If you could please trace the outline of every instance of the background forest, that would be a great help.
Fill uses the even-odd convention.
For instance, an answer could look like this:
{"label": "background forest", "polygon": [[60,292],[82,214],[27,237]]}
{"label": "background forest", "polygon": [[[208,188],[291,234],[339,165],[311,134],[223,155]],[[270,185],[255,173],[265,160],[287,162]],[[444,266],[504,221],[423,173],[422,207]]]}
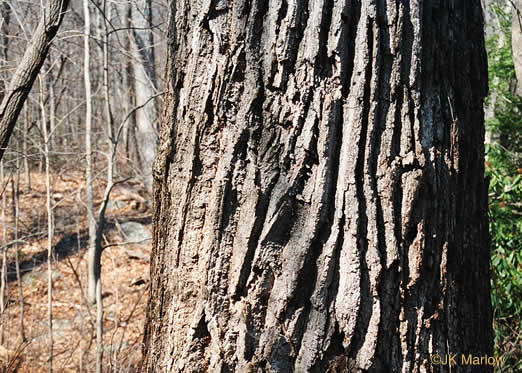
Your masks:
{"label": "background forest", "polygon": [[486,108],[486,138],[487,150],[486,172],[490,179],[489,200],[490,229],[492,244],[492,300],[494,313],[495,351],[506,358],[506,363],[500,371],[518,371],[522,370],[521,337],[522,285],[522,251],[520,250],[522,239],[522,108],[520,85],[518,87],[513,56],[522,53],[521,32],[522,19],[520,9],[513,10],[514,3],[501,1],[490,1],[486,10],[486,46],[488,54],[490,91]]}
{"label": "background forest", "polygon": [[[158,137],[157,128],[163,100],[168,5],[166,0],[73,0],[19,119],[7,150],[0,165],[0,230],[2,257],[0,299],[0,371],[34,372],[39,371],[93,371],[101,364],[109,372],[133,372],[141,360],[141,344],[148,293],[149,261],[151,238],[151,166]],[[522,291],[522,147],[522,86],[518,84],[515,67],[522,51],[522,19],[520,1],[484,0],[490,91],[486,104],[487,146],[486,172],[490,181],[489,206],[492,259],[492,301],[494,309],[495,351],[506,360],[499,372],[522,371],[521,333]],[[0,91],[2,95],[22,57],[42,15],[40,2],[9,0],[0,2]],[[102,289],[97,308],[87,287],[89,237],[99,239],[93,244],[104,250],[101,260]]]}

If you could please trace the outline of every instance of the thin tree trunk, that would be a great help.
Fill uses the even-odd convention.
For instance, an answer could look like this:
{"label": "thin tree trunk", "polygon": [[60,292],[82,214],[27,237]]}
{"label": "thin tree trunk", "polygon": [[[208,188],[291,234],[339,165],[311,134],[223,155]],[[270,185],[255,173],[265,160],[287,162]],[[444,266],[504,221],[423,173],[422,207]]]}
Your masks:
{"label": "thin tree trunk", "polygon": [[[38,173],[41,175],[43,173],[45,161],[45,156],[43,151],[39,151],[39,162]],[[44,133],[44,128],[42,128],[48,124],[44,123],[41,117],[39,122],[40,128],[40,134]],[[39,148],[40,150],[44,148],[44,141],[43,136],[39,136]]]}
{"label": "thin tree trunk", "polygon": [[154,168],[154,237],[151,267],[151,291],[144,342],[144,372],[491,372],[490,366],[431,366],[431,354],[492,354],[487,207],[487,184],[484,178],[484,151],[483,100],[487,92],[487,68],[480,1],[433,2],[361,1],[212,0],[201,3],[170,1],[168,87],[158,156]]}
{"label": "thin tree trunk", "polygon": [[103,304],[102,295],[101,280],[99,280],[100,284],[96,288],[96,304],[97,308],[96,321],[97,350],[96,363],[96,373],[102,373],[103,355]]}
{"label": "thin tree trunk", "polygon": [[[0,282],[0,315],[1,319],[0,328],[0,345],[4,345],[4,325],[5,321],[6,297],[7,275],[7,247],[4,247],[2,251],[2,265]],[[3,160],[0,160],[0,176],[2,192],[2,208],[1,212],[2,224],[2,233],[3,243],[7,242],[7,234],[6,211],[6,190],[7,182],[4,178],[4,164]]]}
{"label": "thin tree trunk", "polygon": [[96,359],[96,373],[102,373],[103,349],[103,315],[101,293],[101,265],[100,261],[101,257],[101,251],[97,242],[97,237],[96,222],[94,213],[93,190],[92,163],[92,140],[91,136],[92,130],[92,99],[90,69],[90,47],[89,43],[90,31],[90,19],[89,0],[84,0],[83,4],[85,28],[84,43],[84,75],[86,95],[86,157],[87,161],[86,178],[88,221],[89,229],[88,252],[88,299],[91,304],[96,304],[97,308],[96,331],[97,344]]}
{"label": "thin tree trunk", "polygon": [[[0,5],[0,32],[2,36],[1,40],[1,44],[0,48],[2,60],[4,60],[0,64],[3,68],[5,66],[8,59],[9,34],[10,14],[10,7],[6,1],[2,1]],[[5,77],[3,73],[0,77],[0,101],[3,101],[6,85]]]}
{"label": "thin tree trunk", "polygon": [[29,126],[29,120],[28,109],[26,105],[24,108],[24,116],[23,139],[23,146],[24,168],[26,188],[26,192],[31,192],[31,176],[30,172],[28,148]]}
{"label": "thin tree trunk", "polygon": [[20,265],[18,245],[18,236],[19,208],[18,204],[19,200],[18,194],[16,193],[15,184],[13,179],[11,179],[12,199],[13,216],[14,226],[14,237],[15,245],[14,243],[15,261],[16,275],[18,288],[18,292],[20,308],[20,335],[23,342],[26,342],[27,339],[25,333],[25,325],[24,321],[25,315],[25,305],[22,282],[20,270]]}
{"label": "thin tree trunk", "polygon": [[[40,76],[40,103],[42,124],[43,136],[45,166],[46,188],[47,229],[48,227],[47,242],[47,281],[48,291],[47,295],[48,301],[47,305],[48,309],[48,327],[49,339],[48,346],[49,350],[48,365],[48,371],[51,373],[53,370],[53,324],[52,301],[52,265],[53,249],[52,244],[54,232],[53,227],[53,215],[51,201],[51,185],[50,166],[49,155],[50,149],[49,145],[50,141],[49,132],[47,128],[47,115],[45,105],[45,89],[47,80],[46,78],[50,71]],[[49,92],[50,98],[50,116],[49,120],[51,129],[54,128],[54,96],[51,83]]]}
{"label": "thin tree trunk", "polygon": [[43,12],[43,15],[32,39],[30,44],[27,49],[12,78],[6,94],[0,106],[0,159],[1,159],[7,146],[20,112],[27,97],[38,74],[40,69],[44,62],[50,47],[52,41],[57,32],[69,3],[69,0],[49,0]]}
{"label": "thin tree trunk", "polygon": [[151,193],[152,191],[152,164],[156,154],[156,149],[158,141],[157,118],[157,109],[155,100],[148,101],[158,93],[157,90],[155,66],[154,53],[154,42],[152,30],[152,13],[151,0],[134,0],[131,4],[132,24],[133,28],[132,35],[133,64],[134,80],[136,99],[136,105],[139,106],[149,102],[144,107],[136,112],[136,128],[139,140],[138,145],[146,189]]}
{"label": "thin tree trunk", "polygon": [[[82,288],[83,281],[82,277],[83,271],[80,270],[77,279],[81,294],[79,302],[80,312],[80,324],[79,329],[81,337],[79,341],[79,345],[78,366],[79,366],[78,371],[79,373],[83,373],[83,353],[84,355],[83,346],[83,340],[85,324],[85,319],[83,315],[84,298],[84,294]],[[76,226],[77,246],[77,250],[79,253],[82,247],[81,240],[81,232],[80,215],[78,210],[78,214],[76,216]],[[78,193],[80,195],[81,193],[81,189]],[[81,262],[81,256],[78,260]],[[80,267],[80,263],[79,263],[77,267]]]}
{"label": "thin tree trunk", "polygon": [[[4,325],[6,317],[5,311],[6,307],[7,267],[7,247],[2,248],[2,263],[0,283],[0,345],[4,345]],[[1,53],[3,62],[0,63],[0,66],[4,67],[8,57],[8,48],[9,38],[8,31],[10,20],[10,9],[8,3],[3,1],[0,5],[1,26],[0,30],[2,37]],[[8,181],[4,180],[4,163],[0,158],[0,175],[2,195],[2,210],[1,214],[2,220],[3,243],[7,243],[6,202],[6,186]],[[0,100],[3,100],[6,86],[4,76],[0,76]]]}
{"label": "thin tree trunk", "polygon": [[514,63],[517,81],[516,93],[522,98],[522,0],[512,0],[511,3],[513,8],[512,11],[513,15],[512,22],[512,41],[513,61]]}
{"label": "thin tree trunk", "polygon": [[[125,69],[123,73],[123,89],[127,89],[124,93],[123,103],[124,111],[128,113],[136,105],[136,99],[134,79],[133,64],[130,56],[125,56]],[[133,112],[123,130],[123,135],[126,159],[131,160],[135,167],[140,165],[139,156],[139,151],[133,135],[136,127],[136,113]],[[125,3],[123,13],[124,15],[123,26],[129,30],[125,39],[125,50],[132,50],[131,48],[132,30],[131,32],[132,25],[131,21],[132,13],[130,3]]]}
{"label": "thin tree trunk", "polygon": [[90,33],[90,13],[88,0],[84,0],[84,20],[85,24],[84,47],[84,75],[86,103],[86,110],[85,121],[86,131],[85,135],[86,157],[86,161],[87,165],[86,170],[87,209],[89,230],[88,257],[89,267],[88,296],[89,302],[94,303],[96,298],[95,293],[96,281],[99,276],[99,267],[95,251],[96,223],[94,213],[92,163],[92,105],[92,98],[90,68],[90,47],[89,43]]}
{"label": "thin tree trunk", "polygon": [[102,6],[103,12],[105,15],[103,22],[103,46],[102,50],[103,58],[103,71],[104,93],[104,105],[107,124],[108,149],[107,158],[108,163],[107,168],[107,185],[109,186],[113,184],[113,176],[115,169],[114,156],[116,145],[117,147],[114,131],[114,118],[112,113],[109,75],[109,36],[107,20],[111,18],[111,6],[107,7],[107,2],[104,0]]}
{"label": "thin tree trunk", "polygon": [[[500,21],[496,8],[500,6],[502,11],[506,11],[509,12],[510,6],[507,2],[500,2],[497,0],[480,0],[483,8],[485,27],[485,39],[496,38],[496,47],[501,48],[508,42]],[[485,120],[487,121],[491,119],[495,116],[495,111],[497,106],[498,90],[492,89],[489,93],[489,98],[486,103],[485,108]],[[490,145],[499,144],[501,139],[501,134],[497,131],[493,130],[490,126],[486,126],[485,143]],[[499,78],[494,76],[493,85],[497,85]]]}

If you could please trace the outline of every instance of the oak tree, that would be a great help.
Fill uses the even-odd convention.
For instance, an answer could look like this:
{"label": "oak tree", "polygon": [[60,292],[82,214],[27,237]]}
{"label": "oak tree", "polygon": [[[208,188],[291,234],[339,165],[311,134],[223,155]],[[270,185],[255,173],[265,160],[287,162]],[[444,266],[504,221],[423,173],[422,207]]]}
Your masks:
{"label": "oak tree", "polygon": [[[154,167],[154,238],[151,268],[151,291],[145,335],[143,371],[148,372],[449,372],[450,367],[430,365],[430,354],[490,354],[492,350],[487,203],[487,183],[484,177],[484,147],[483,100],[487,93],[487,68],[480,1],[271,0],[170,1],[168,89],[161,127],[161,141]],[[458,366],[451,371],[491,371],[491,366]]]}

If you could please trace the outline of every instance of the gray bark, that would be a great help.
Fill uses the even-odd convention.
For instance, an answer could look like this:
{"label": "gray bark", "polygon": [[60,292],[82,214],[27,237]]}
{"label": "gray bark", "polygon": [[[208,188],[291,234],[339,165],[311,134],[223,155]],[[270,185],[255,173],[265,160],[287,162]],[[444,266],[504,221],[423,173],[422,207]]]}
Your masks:
{"label": "gray bark", "polygon": [[484,149],[483,100],[487,93],[487,74],[480,1],[437,2],[355,1],[213,0],[207,1],[170,1],[167,107],[162,121],[159,152],[154,167],[154,226],[150,297],[144,343],[143,372],[491,372],[489,366],[431,366],[430,354],[492,354],[487,207],[487,184],[484,178]]}
{"label": "gray bark", "polygon": [[86,104],[85,121],[86,130],[85,135],[86,163],[86,185],[89,238],[88,245],[88,299],[90,303],[94,304],[96,300],[96,288],[100,275],[100,262],[101,252],[98,253],[96,249],[96,221],[94,211],[94,197],[93,186],[92,163],[92,106],[92,93],[90,67],[90,45],[89,41],[90,35],[90,17],[89,0],[83,0],[83,6],[85,27],[84,32],[84,77]]}
{"label": "gray bark", "polygon": [[[487,40],[493,37],[498,37],[498,47],[504,46],[507,41],[498,16],[494,8],[499,7],[505,12],[509,13],[511,5],[508,0],[481,0],[483,8],[485,27],[485,39]],[[485,107],[485,121],[492,119],[495,115],[495,110],[497,105],[498,93],[496,90],[490,90],[488,103]],[[486,127],[485,143],[490,144],[498,144],[500,141],[500,134]],[[494,77],[494,83],[498,83],[498,77]]]}
{"label": "gray bark", "polygon": [[111,93],[111,89],[109,75],[109,38],[108,21],[111,17],[112,11],[111,5],[104,0],[102,2],[102,7],[104,18],[100,22],[100,31],[102,42],[103,79],[104,95],[104,103],[105,115],[107,123],[107,142],[108,146],[107,159],[107,182],[108,186],[112,185],[115,171],[114,153],[117,146],[116,137],[114,131],[114,117],[112,112]]}
{"label": "gray bark", "polygon": [[49,0],[46,7],[42,10],[43,15],[32,39],[30,44],[27,49],[12,78],[8,89],[4,97],[0,106],[0,159],[1,159],[7,146],[20,112],[47,55],[52,41],[57,32],[69,3],[69,0]]}
{"label": "gray bark", "polygon": [[[53,350],[53,315],[52,308],[53,292],[52,279],[53,269],[52,265],[53,253],[53,239],[54,233],[53,220],[51,181],[50,158],[50,133],[55,125],[55,104],[53,82],[49,83],[50,115],[49,119],[50,125],[49,130],[47,124],[47,116],[45,98],[45,92],[47,84],[46,74],[40,77],[40,104],[43,135],[43,150],[45,162],[46,188],[47,230],[47,281],[48,333],[48,346],[49,350],[48,363],[48,372],[52,373],[53,369],[53,361],[54,357]],[[47,74],[51,73],[48,70]]]}
{"label": "gray bark", "polygon": [[154,42],[152,28],[152,15],[151,0],[135,0],[131,2],[132,36],[133,64],[134,79],[136,99],[136,105],[139,106],[149,101],[142,109],[136,112],[136,125],[138,141],[138,146],[144,177],[145,186],[148,191],[152,193],[152,165],[156,154],[156,150],[158,143],[157,116],[157,109],[155,100],[150,101],[150,98],[157,95],[157,90],[154,55]]}
{"label": "gray bark", "polygon": [[31,177],[29,159],[29,149],[28,145],[29,139],[29,118],[28,109],[26,106],[24,109],[24,120],[22,146],[23,144],[23,151],[24,169],[26,188],[26,192],[31,192]]}
{"label": "gray bark", "polygon": [[[88,246],[88,301],[92,304],[96,304],[97,309],[96,318],[96,373],[102,373],[103,351],[103,314],[101,272],[101,258],[102,252],[101,241],[99,231],[96,227],[96,221],[94,211],[94,197],[92,167],[92,102],[90,65],[90,45],[89,41],[91,32],[89,0],[83,0],[84,26],[84,74],[86,105],[86,114],[85,118],[86,128],[86,158],[87,162],[86,173],[87,207],[89,235]],[[98,223],[103,227],[103,222]]]}
{"label": "gray bark", "polygon": [[[6,308],[8,299],[6,299],[7,277],[7,247],[2,247],[2,264],[0,276],[0,314],[5,315]],[[4,192],[1,196],[2,203],[1,210],[2,232],[2,236],[3,242],[7,242],[7,232],[6,211],[7,207],[6,200],[6,193]],[[0,324],[0,344],[4,345],[4,329],[5,323],[2,317]],[[4,165],[3,160],[0,160],[0,180],[5,183],[4,172]]]}
{"label": "gray bark", "polygon": [[[7,273],[7,247],[2,248],[2,265],[0,273],[0,314],[2,318],[0,322],[0,344],[4,345],[4,327],[5,323],[3,317],[7,305],[5,295],[6,295]],[[8,31],[7,33],[10,17],[9,5],[5,2],[0,3],[0,11],[1,21],[0,31],[2,35],[1,55],[2,59],[7,60],[8,44]],[[2,223],[2,236],[3,242],[7,242],[6,205],[6,194],[2,193],[1,197],[2,201],[1,211]],[[0,76],[0,100],[3,100],[5,89],[5,83],[4,76]],[[4,184],[4,165],[2,160],[0,158],[0,179]],[[0,62],[0,66],[4,67],[5,62]]]}
{"label": "gray bark", "polygon": [[522,0],[512,0],[513,8],[512,31],[512,45],[513,59],[517,81],[516,94],[522,97]]}
{"label": "gray bark", "polygon": [[[10,17],[10,8],[6,1],[2,1],[0,4],[0,29],[1,37],[0,54],[2,61],[0,62],[0,66],[4,67],[7,61],[8,57],[9,34],[8,29],[9,29]],[[6,85],[4,73],[0,77],[0,101],[4,99]]]}
{"label": "gray bark", "polygon": [[495,9],[497,7],[508,14],[510,13],[512,7],[511,0],[481,0],[483,10],[484,18],[484,25],[485,23],[484,31],[486,40],[494,36],[499,36],[502,42],[505,42],[504,38],[502,34],[501,26],[499,18]]}
{"label": "gray bark", "polygon": [[15,243],[13,248],[15,255],[15,263],[16,275],[18,290],[18,299],[20,306],[20,336],[23,342],[27,341],[25,330],[25,305],[22,281],[20,267],[20,260],[18,244],[19,243],[18,238],[19,210],[19,195],[15,189],[15,185],[14,178],[11,178],[12,200],[12,204],[14,227],[14,239]]}

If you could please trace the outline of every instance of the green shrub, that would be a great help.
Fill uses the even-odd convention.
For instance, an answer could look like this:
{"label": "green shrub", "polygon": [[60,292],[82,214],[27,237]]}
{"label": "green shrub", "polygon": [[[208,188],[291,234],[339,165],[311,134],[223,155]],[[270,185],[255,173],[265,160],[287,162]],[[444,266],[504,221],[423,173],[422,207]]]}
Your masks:
{"label": "green shrub", "polygon": [[522,353],[520,347],[522,340],[521,316],[522,312],[522,164],[522,99],[513,93],[516,80],[511,45],[511,15],[506,13],[500,8],[494,8],[500,22],[501,34],[493,36],[485,43],[488,51],[490,92],[488,103],[492,104],[492,95],[496,97],[493,117],[486,122],[487,130],[495,134],[498,141],[486,146],[487,156],[486,173],[490,180],[489,193],[489,210],[492,259],[492,303],[494,312],[495,354],[505,358],[504,366],[496,368],[498,372],[522,371]]}

